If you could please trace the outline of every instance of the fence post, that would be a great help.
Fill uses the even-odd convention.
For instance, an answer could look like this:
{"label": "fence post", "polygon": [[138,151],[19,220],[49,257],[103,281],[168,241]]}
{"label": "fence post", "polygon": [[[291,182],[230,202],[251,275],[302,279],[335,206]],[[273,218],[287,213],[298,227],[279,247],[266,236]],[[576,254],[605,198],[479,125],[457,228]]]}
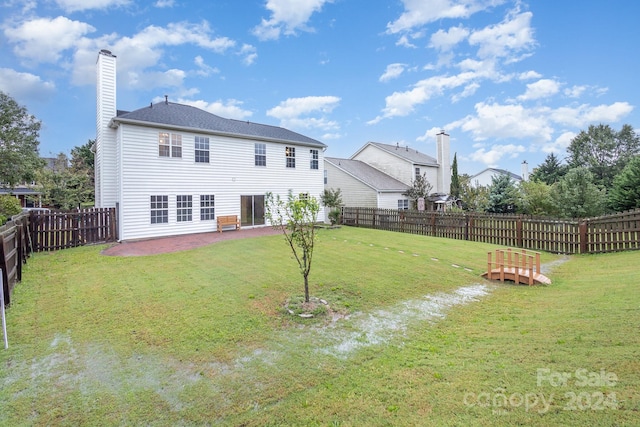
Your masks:
{"label": "fence post", "polygon": [[587,253],[588,249],[587,239],[588,231],[588,220],[583,220],[585,221],[580,222],[579,227],[580,249],[580,253],[583,254]]}
{"label": "fence post", "polygon": [[4,341],[4,345],[5,349],[8,349],[8,341],[6,323],[5,305],[4,292],[4,282],[2,279],[2,274],[0,274],[0,289],[2,290],[0,293],[0,305],[2,325]]}
{"label": "fence post", "polygon": [[523,246],[523,221],[521,216],[517,218],[516,223],[516,242],[518,247],[522,248]]}

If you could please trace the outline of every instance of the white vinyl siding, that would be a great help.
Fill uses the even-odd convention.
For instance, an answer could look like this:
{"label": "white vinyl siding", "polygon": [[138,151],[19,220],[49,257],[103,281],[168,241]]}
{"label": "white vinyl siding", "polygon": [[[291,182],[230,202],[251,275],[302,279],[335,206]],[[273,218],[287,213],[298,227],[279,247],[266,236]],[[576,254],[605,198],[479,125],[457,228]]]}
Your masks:
{"label": "white vinyl siding", "polygon": [[[155,153],[158,148],[158,133],[165,130],[120,124],[118,133],[122,148],[122,185],[123,191],[120,203],[120,239],[124,240],[215,231],[215,221],[202,219],[198,211],[202,195],[215,195],[215,215],[240,215],[240,195],[261,195],[272,192],[286,198],[290,188],[294,194],[305,193],[320,195],[323,190],[323,152],[319,151],[320,170],[310,170],[306,168],[285,168],[285,145],[296,148],[297,161],[310,164],[309,147],[273,142],[265,142],[266,153],[281,153],[280,162],[273,161],[262,167],[255,168],[255,141],[209,134],[210,163],[199,163],[195,168],[195,137],[203,134],[182,132],[182,161],[172,161],[168,169],[166,158],[152,157],[148,153]],[[161,227],[151,225],[149,219],[149,195],[168,195],[168,222]],[[191,221],[177,221],[177,196],[189,195],[196,204]]]}

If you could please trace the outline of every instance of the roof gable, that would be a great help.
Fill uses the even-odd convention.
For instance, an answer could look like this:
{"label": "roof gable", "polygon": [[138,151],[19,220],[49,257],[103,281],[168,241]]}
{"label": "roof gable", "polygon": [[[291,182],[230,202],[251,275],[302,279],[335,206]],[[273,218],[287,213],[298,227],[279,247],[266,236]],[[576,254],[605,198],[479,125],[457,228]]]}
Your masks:
{"label": "roof gable", "polygon": [[350,175],[377,191],[394,191],[403,192],[410,188],[409,186],[369,165],[359,160],[325,157],[325,161],[331,164],[335,167]]}
{"label": "roof gable", "polygon": [[402,147],[398,145],[393,145],[374,142],[368,142],[350,158],[353,159],[368,146],[372,146],[413,164],[421,165],[438,166],[438,163],[436,159],[417,150],[409,147]]}
{"label": "roof gable", "polygon": [[510,177],[512,179],[516,181],[521,181],[522,179],[520,176],[506,170],[497,168],[487,168],[482,171],[472,176],[471,179],[472,180],[477,177],[488,173],[492,176],[497,175],[506,175]]}
{"label": "roof gable", "polygon": [[323,148],[327,146],[321,142],[281,127],[267,125],[245,121],[223,118],[195,107],[182,104],[167,102],[161,102],[131,112],[119,111],[113,121],[117,123],[124,123],[146,125],[155,124],[163,126],[182,128],[209,133],[222,134],[227,136],[244,137],[254,139],[263,139],[282,142],[288,142]]}

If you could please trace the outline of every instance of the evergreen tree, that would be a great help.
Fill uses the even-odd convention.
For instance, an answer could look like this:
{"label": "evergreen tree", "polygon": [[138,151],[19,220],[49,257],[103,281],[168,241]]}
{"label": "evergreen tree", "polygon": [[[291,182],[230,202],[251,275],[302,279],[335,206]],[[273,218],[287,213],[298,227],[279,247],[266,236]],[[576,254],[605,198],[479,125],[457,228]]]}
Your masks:
{"label": "evergreen tree", "polygon": [[593,174],[585,167],[571,168],[567,173],[558,183],[554,184],[552,192],[555,206],[560,216],[570,218],[582,218],[598,216],[604,214],[606,209],[606,191],[595,184]]}
{"label": "evergreen tree", "polygon": [[456,199],[460,199],[461,191],[461,187],[460,180],[458,174],[457,152],[456,154],[455,152],[452,166],[452,170],[450,190],[450,195]]}
{"label": "evergreen tree", "polygon": [[609,197],[611,208],[617,212],[636,208],[640,208],[640,156],[637,156],[629,161],[621,173],[614,178],[613,186],[610,192]]}
{"label": "evergreen tree", "polygon": [[533,172],[530,177],[530,181],[537,181],[542,182],[548,185],[552,185],[559,181],[566,173],[568,169],[567,165],[562,165],[559,159],[555,155],[554,153],[550,153],[545,159],[545,161],[537,168]]}
{"label": "evergreen tree", "polygon": [[486,211],[492,213],[515,213],[520,202],[518,191],[512,179],[507,174],[501,174],[492,177],[492,183],[489,187],[489,193]]}

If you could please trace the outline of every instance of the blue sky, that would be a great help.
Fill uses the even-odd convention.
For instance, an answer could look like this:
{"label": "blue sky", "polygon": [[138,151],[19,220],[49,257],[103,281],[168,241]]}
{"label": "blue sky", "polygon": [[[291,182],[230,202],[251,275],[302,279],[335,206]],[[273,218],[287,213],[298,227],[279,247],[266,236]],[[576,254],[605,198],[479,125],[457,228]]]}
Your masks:
{"label": "blue sky", "polygon": [[326,156],[349,157],[368,141],[405,145],[435,157],[435,134],[443,128],[451,137],[452,153],[457,153],[460,173],[474,174],[488,167],[498,167],[518,173],[525,159],[533,169],[552,151],[564,158],[570,139],[591,124],[607,123],[618,131],[626,123],[640,130],[638,60],[640,2],[624,0],[603,1],[415,0],[241,0],[193,1],[169,0],[143,1],[119,0],[4,0],[0,6],[0,88],[42,121],[40,152],[44,157],[66,152],[95,138],[95,63],[99,49],[110,49],[117,57],[118,79],[117,108],[130,111],[164,99],[194,105],[220,116],[285,127],[328,144]]}

